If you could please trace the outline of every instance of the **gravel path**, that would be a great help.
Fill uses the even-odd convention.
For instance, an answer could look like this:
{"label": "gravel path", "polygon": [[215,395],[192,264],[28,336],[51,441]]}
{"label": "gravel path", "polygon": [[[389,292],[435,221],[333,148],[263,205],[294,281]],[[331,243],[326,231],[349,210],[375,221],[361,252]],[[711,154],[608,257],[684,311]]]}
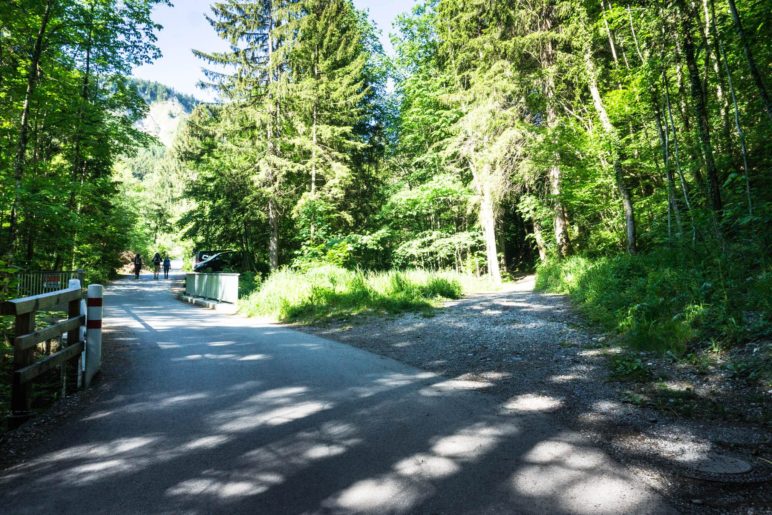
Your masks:
{"label": "gravel path", "polygon": [[607,357],[622,350],[606,344],[606,336],[587,329],[579,316],[574,313],[565,297],[533,292],[534,279],[531,275],[510,286],[503,292],[476,295],[448,303],[432,317],[410,314],[387,318],[371,317],[354,322],[339,321],[320,327],[306,327],[302,330],[350,344],[451,378],[502,398],[514,409],[556,413],[564,423],[603,443],[606,449],[637,472],[641,479],[668,496],[685,512],[772,513],[770,435],[768,428],[742,423],[690,420],[625,403],[625,384],[608,381]]}

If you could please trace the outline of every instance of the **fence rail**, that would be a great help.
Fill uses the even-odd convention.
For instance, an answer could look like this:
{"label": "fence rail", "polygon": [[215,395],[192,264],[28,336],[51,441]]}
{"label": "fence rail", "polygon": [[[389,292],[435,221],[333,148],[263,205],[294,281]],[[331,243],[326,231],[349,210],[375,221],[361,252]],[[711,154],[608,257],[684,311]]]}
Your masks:
{"label": "fence rail", "polygon": [[[11,399],[11,416],[8,422],[11,428],[16,427],[31,416],[31,381],[45,372],[79,357],[86,345],[80,338],[80,328],[85,322],[85,317],[81,315],[81,306],[82,292],[80,286],[47,293],[15,299],[0,303],[0,314],[15,316],[13,369]],[[50,309],[66,303],[68,310],[68,319],[48,328],[35,332],[35,311]],[[59,337],[66,333],[68,346],[40,361],[34,362],[34,348],[36,344]]]}
{"label": "fence rail", "polygon": [[43,271],[21,272],[17,275],[17,295],[22,296],[31,296],[38,295],[68,288],[69,281],[72,279],[80,279],[81,285],[85,286],[83,269],[73,271]]}
{"label": "fence rail", "polygon": [[192,296],[199,297],[235,304],[238,300],[239,273],[186,273],[186,294]]}

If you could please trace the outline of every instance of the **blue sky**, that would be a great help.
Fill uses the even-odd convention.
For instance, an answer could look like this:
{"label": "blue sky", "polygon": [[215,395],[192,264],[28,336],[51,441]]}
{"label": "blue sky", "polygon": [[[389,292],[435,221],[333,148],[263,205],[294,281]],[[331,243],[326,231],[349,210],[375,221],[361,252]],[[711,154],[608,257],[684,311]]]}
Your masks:
{"label": "blue sky", "polygon": [[[157,7],[153,18],[165,28],[158,34],[158,45],[163,53],[163,57],[154,63],[137,68],[134,75],[140,78],[157,81],[172,87],[181,92],[193,94],[202,99],[211,99],[212,94],[197,89],[196,85],[202,78],[202,62],[191,54],[191,48],[207,51],[225,49],[224,44],[216,35],[204,18],[204,13],[208,12],[212,0],[174,0],[175,7]],[[392,24],[398,15],[410,11],[416,0],[352,0],[358,8],[369,11],[371,18],[381,31],[384,48],[388,52],[393,51],[388,36],[392,30]]]}

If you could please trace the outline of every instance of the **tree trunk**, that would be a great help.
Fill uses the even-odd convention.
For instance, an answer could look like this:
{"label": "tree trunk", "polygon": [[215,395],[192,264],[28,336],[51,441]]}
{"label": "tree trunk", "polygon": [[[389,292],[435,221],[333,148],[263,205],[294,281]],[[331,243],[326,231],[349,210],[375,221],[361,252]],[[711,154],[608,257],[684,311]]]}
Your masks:
{"label": "tree trunk", "polygon": [[272,272],[277,270],[279,266],[279,212],[275,196],[276,174],[273,167],[277,164],[274,158],[278,156],[278,132],[279,100],[275,96],[272,86],[277,80],[273,67],[274,37],[274,6],[271,2],[267,42],[268,58],[268,69],[269,93],[272,97],[270,105],[271,111],[268,115],[267,131],[268,153],[268,168],[266,180],[269,186],[268,212],[269,228],[269,240],[268,244],[269,266]]}
{"label": "tree trunk", "polygon": [[739,16],[734,0],[728,0],[729,8],[742,45],[744,53],[750,69],[752,77],[759,91],[759,95],[764,105],[768,118],[772,119],[772,110],[766,88],[755,61]]}
{"label": "tree trunk", "polygon": [[698,69],[695,57],[690,12],[684,0],[678,0],[681,8],[681,23],[685,57],[690,79],[692,101],[698,123],[698,133],[700,145],[707,170],[708,190],[712,209],[719,217],[723,208],[718,177],[718,171],[714,160],[707,107]]}
{"label": "tree trunk", "polygon": [[[707,53],[712,63],[713,72],[717,80],[715,89],[722,123],[722,134],[724,142],[725,151],[730,154],[732,153],[732,145],[731,132],[729,118],[729,104],[725,92],[725,84],[721,69],[720,70],[722,59],[718,46],[718,34],[714,18],[709,7],[708,0],[703,0],[703,9],[705,17],[705,29],[703,39],[704,39]],[[708,74],[706,69],[706,80],[707,81]],[[707,83],[705,90],[707,92]]]}
{"label": "tree trunk", "polygon": [[[692,126],[687,104],[685,99],[686,95],[686,89],[681,62],[683,53],[680,40],[677,34],[677,27],[673,27],[675,46],[675,65],[677,84],[677,88],[676,97],[678,101],[678,109],[683,125],[689,156],[692,162],[696,162],[700,159],[698,154],[694,150],[695,146],[692,140]],[[700,191],[704,192],[707,188],[705,184],[705,180],[702,174],[701,167],[695,165],[692,169],[695,181]],[[663,26],[662,31],[663,38],[667,37]],[[675,131],[675,125],[673,127]]]}
{"label": "tree trunk", "polygon": [[480,220],[486,245],[486,256],[489,276],[497,284],[501,282],[501,274],[498,259],[495,222],[495,212],[493,199],[490,184],[481,184],[482,194],[480,209]]}
{"label": "tree trunk", "polygon": [[53,7],[54,0],[48,0],[41,20],[41,24],[36,37],[29,69],[19,132],[19,137],[14,165],[14,172],[15,188],[9,224],[8,254],[12,254],[17,234],[18,205],[24,172],[29,135],[31,100],[35,92],[38,82],[38,70],[42,53],[44,40]]}
{"label": "tree trunk", "polygon": [[279,221],[278,210],[274,199],[270,198],[268,202],[268,213],[270,233],[269,238],[269,264],[271,271],[276,271],[279,267]]}
{"label": "tree trunk", "polygon": [[667,112],[667,116],[666,120],[669,120],[669,126],[673,133],[672,139],[674,148],[674,155],[677,173],[678,173],[683,195],[690,217],[692,216],[692,209],[688,191],[680,160],[680,152],[678,140],[670,98],[669,87],[669,83],[667,79],[666,71],[663,67],[662,74]]}
{"label": "tree trunk", "polygon": [[[566,212],[561,199],[561,179],[560,156],[558,152],[554,152],[552,156],[553,161],[548,171],[548,176],[550,187],[551,201],[554,213],[554,232],[558,255],[565,258],[570,252],[570,240],[568,232],[568,224]],[[555,55],[552,41],[548,40],[543,48],[542,57],[542,66],[547,72],[547,77],[545,83],[545,94],[547,106],[547,125],[550,130],[555,130],[558,125],[558,118],[555,108],[555,89],[554,78],[549,68],[554,67]],[[546,12],[544,16],[544,24],[543,29],[546,33],[552,28],[551,12]]]}
{"label": "tree trunk", "polygon": [[548,255],[541,225],[538,220],[533,220],[533,233],[536,244],[539,257],[541,263],[546,263]]}
{"label": "tree trunk", "polygon": [[[318,89],[315,87],[312,112],[312,144],[311,167],[311,195],[313,199],[316,193],[317,171],[317,154],[318,132],[318,101],[316,96]],[[318,56],[318,46],[315,46],[314,51],[313,75],[317,87],[319,83]]]}
{"label": "tree trunk", "polygon": [[596,72],[589,45],[586,49],[584,58],[588,84],[595,108],[608,141],[612,157],[615,180],[618,191],[622,200],[625,223],[626,245],[628,253],[633,254],[637,253],[636,226],[634,208],[631,195],[624,176],[624,172],[621,163],[620,153],[617,147],[619,143],[616,131],[609,118],[598,89]]}
{"label": "tree trunk", "polygon": [[652,98],[655,115],[655,122],[662,149],[664,166],[667,180],[669,214],[668,223],[668,236],[671,237],[671,232],[670,213],[672,213],[675,219],[678,236],[680,240],[682,233],[682,227],[679,207],[675,198],[675,185],[674,176],[670,162],[670,148],[669,135],[663,126],[662,114],[659,105],[659,99],[655,89],[653,100]]}
{"label": "tree trunk", "polygon": [[568,223],[565,209],[560,200],[561,186],[561,169],[557,164],[550,167],[549,172],[550,191],[553,199],[554,219],[554,233],[558,252],[561,257],[569,256],[571,248],[568,231]]}

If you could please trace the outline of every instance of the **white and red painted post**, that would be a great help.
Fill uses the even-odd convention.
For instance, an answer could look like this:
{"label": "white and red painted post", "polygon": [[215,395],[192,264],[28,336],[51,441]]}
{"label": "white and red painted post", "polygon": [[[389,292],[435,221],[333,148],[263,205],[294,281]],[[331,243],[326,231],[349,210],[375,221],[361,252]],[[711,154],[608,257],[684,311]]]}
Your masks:
{"label": "white and red painted post", "polygon": [[[79,341],[86,341],[86,327],[85,320],[87,313],[87,308],[85,299],[80,301],[80,316],[84,317],[84,323],[81,325],[79,333]],[[81,358],[78,363],[77,384],[79,390],[82,386],[83,374],[85,370],[86,351],[84,346],[84,350],[81,354]],[[68,288],[82,288],[82,282],[80,278],[76,279],[69,279]],[[82,277],[82,271],[79,271],[79,277]]]}
{"label": "white and red painted post", "polygon": [[103,285],[93,284],[88,286],[87,303],[87,338],[86,347],[85,386],[89,386],[94,376],[99,370],[101,366],[102,342],[103,289]]}

